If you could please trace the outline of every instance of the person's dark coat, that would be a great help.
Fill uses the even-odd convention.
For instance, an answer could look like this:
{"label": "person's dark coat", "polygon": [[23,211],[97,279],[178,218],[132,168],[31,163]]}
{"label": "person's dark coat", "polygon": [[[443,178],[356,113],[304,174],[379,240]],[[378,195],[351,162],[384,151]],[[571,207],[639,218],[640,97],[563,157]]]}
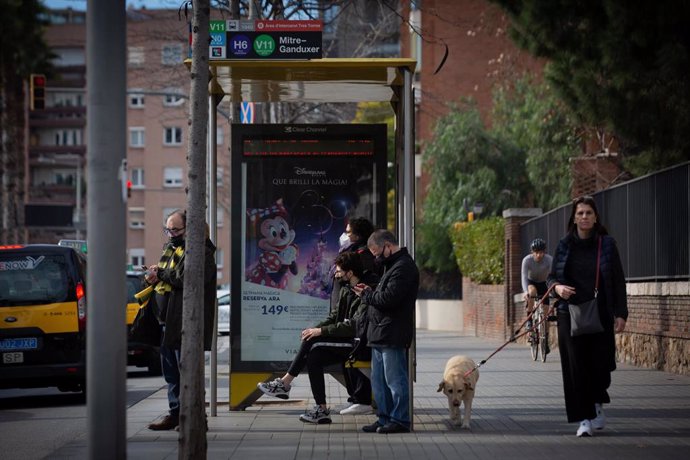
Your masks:
{"label": "person's dark coat", "polygon": [[[167,306],[165,310],[165,329],[162,343],[166,346],[177,349],[181,349],[182,310],[183,304],[184,256],[173,269],[160,269],[157,276],[162,281],[171,285],[172,289],[166,296],[167,300]],[[204,350],[211,351],[213,335],[213,328],[215,313],[217,269],[215,259],[215,245],[207,238],[205,244],[204,269],[204,322],[203,326],[204,340]]]}
{"label": "person's dark coat", "polygon": [[[326,319],[315,326],[321,329],[323,337],[344,337],[355,338],[355,333],[354,323],[352,320],[366,313],[367,305],[362,302],[361,298],[353,293],[349,286],[343,286],[339,291],[339,297],[336,309],[332,311]],[[374,289],[379,280],[378,275],[369,271],[365,271],[360,281],[368,285]]]}
{"label": "person's dark coat", "polygon": [[[602,303],[606,308],[607,323],[613,324],[613,320],[616,316],[627,320],[628,315],[627,302],[627,296],[625,288],[625,278],[615,240],[610,235],[601,235],[602,241],[600,265],[600,295],[605,295]],[[558,284],[570,284],[565,275],[565,267],[573,244],[577,244],[578,238],[571,233],[560,240],[554,258],[551,272],[547,281],[549,287]],[[597,240],[595,236],[590,243],[592,246],[591,251],[597,252]],[[582,299],[574,298],[575,304],[591,299],[591,295]],[[562,300],[558,305],[563,306],[564,302]]]}
{"label": "person's dark coat", "polygon": [[384,273],[375,290],[366,290],[362,292],[362,300],[368,307],[368,313],[369,325],[367,333],[369,346],[383,346],[410,347],[414,333],[414,312],[419,284],[419,272],[414,261],[405,247],[396,252],[383,261]]}

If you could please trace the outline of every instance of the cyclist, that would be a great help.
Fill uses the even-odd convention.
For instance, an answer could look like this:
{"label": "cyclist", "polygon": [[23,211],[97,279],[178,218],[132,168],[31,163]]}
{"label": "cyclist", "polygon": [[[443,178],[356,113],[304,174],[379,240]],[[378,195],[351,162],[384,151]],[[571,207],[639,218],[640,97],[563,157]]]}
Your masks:
{"label": "cyclist", "polygon": [[[551,270],[552,260],[552,256],[546,254],[546,242],[540,238],[536,238],[531,242],[530,247],[531,253],[523,258],[521,269],[521,279],[525,302],[525,307],[527,314],[531,314],[534,304],[534,297],[542,298],[548,290],[546,280],[548,275]],[[532,326],[531,316],[526,324],[528,331]],[[548,327],[546,327],[547,334],[544,338],[548,343]],[[546,306],[549,302],[547,297],[542,305]],[[530,341],[532,340],[530,335]]]}

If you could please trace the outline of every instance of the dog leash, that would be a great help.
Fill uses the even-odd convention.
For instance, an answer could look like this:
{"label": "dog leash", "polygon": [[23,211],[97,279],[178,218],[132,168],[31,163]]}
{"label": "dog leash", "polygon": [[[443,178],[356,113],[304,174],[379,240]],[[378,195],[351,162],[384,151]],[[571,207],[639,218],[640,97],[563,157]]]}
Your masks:
{"label": "dog leash", "polygon": [[[520,326],[505,343],[492,352],[489,356],[464,374],[465,379],[467,377],[477,370],[495,355],[512,342],[515,342],[518,338],[523,336],[530,332],[530,329],[524,331],[518,334],[518,333],[532,317],[537,308],[541,308],[546,299],[555,286],[554,283],[547,291],[544,295],[535,305],[530,313]],[[555,307],[551,305],[546,315],[544,315],[540,321],[532,325],[532,330],[548,319],[552,314]]]}

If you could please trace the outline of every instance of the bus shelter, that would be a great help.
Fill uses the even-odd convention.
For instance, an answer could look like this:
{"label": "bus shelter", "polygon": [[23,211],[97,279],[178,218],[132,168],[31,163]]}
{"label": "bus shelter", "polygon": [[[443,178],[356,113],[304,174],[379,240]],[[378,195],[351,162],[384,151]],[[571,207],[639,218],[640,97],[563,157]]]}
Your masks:
{"label": "bus shelter", "polygon": [[[275,103],[328,103],[387,102],[391,104],[395,119],[395,170],[396,230],[401,246],[406,246],[414,255],[414,115],[412,82],[416,61],[412,59],[394,58],[371,58],[355,59],[328,58],[300,61],[214,60],[210,62],[208,153],[209,201],[208,219],[213,241],[217,238],[216,227],[217,194],[216,185],[217,156],[216,145],[217,108],[224,103],[237,104],[244,102]],[[277,369],[234,370],[230,361],[230,410],[241,410],[252,404],[261,394],[256,387],[257,382],[265,380],[278,373]],[[215,416],[217,393],[217,352],[214,344],[211,359],[211,414]],[[409,380],[411,393],[415,376],[415,347],[413,342],[409,355]],[[230,193],[238,193],[238,184],[231,182]],[[241,339],[231,334],[231,349]],[[236,264],[231,263],[231,279],[233,279],[232,267]],[[232,161],[231,169],[238,166]],[[237,176],[231,170],[231,178]],[[237,237],[231,232],[231,240]]]}

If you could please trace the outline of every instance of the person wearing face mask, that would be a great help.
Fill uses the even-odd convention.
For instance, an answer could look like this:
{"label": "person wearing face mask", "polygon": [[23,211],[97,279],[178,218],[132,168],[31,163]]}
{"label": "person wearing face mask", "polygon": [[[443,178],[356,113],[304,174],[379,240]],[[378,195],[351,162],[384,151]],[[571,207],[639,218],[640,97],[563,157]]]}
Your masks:
{"label": "person wearing face mask", "polygon": [[[330,412],[326,402],[324,371],[325,366],[340,363],[344,365],[354,346],[355,326],[357,319],[366,313],[366,306],[352,291],[353,286],[360,283],[375,287],[379,276],[363,269],[360,257],[354,252],[343,252],[336,259],[336,276],[342,281],[337,308],[323,321],[301,332],[301,345],[288,370],[283,376],[272,381],[258,383],[256,387],[266,395],[288,400],[292,382],[306,366],[313,396],[316,404],[313,410],[309,410],[299,417],[302,422],[319,424],[331,423]],[[371,413],[371,385],[368,378],[363,375],[360,384],[354,387],[352,396],[357,402],[359,413]]]}
{"label": "person wearing face mask", "polygon": [[[381,273],[366,245],[367,240],[374,230],[373,224],[368,220],[364,218],[353,218],[347,224],[344,231],[339,238],[339,254],[350,252],[357,253],[361,259],[364,270],[372,272],[380,276]],[[332,286],[330,304],[330,311],[336,310],[341,285],[338,279],[334,276],[335,270],[335,263],[330,272],[330,277]]]}
{"label": "person wearing face mask", "polygon": [[353,290],[368,307],[368,344],[372,349],[371,372],[371,381],[378,412],[378,418],[373,424],[362,427],[363,432],[392,433],[406,433],[410,431],[408,369],[406,352],[412,342],[414,331],[414,312],[419,283],[419,272],[415,263],[405,247],[400,247],[395,236],[390,231],[381,229],[374,232],[368,239],[368,249],[384,266],[384,272],[375,290],[363,284],[356,284]]}
{"label": "person wearing face mask", "polygon": [[[183,291],[186,224],[186,212],[179,209],[172,212],[167,218],[164,232],[168,239],[158,264],[149,266],[144,277],[148,284],[154,285],[155,301],[158,311],[158,316],[163,332],[160,350],[163,375],[168,386],[169,414],[159,421],[150,424],[148,428],[152,430],[172,430],[179,425],[180,397],[180,379],[179,362],[182,336],[181,332],[182,326]],[[215,259],[215,247],[209,238],[207,227],[205,246],[204,284],[204,349],[208,351],[211,347],[215,309],[216,283],[217,273]]]}

